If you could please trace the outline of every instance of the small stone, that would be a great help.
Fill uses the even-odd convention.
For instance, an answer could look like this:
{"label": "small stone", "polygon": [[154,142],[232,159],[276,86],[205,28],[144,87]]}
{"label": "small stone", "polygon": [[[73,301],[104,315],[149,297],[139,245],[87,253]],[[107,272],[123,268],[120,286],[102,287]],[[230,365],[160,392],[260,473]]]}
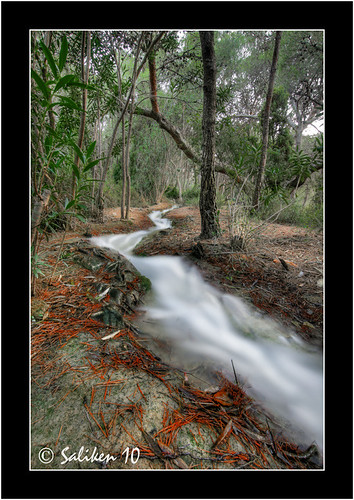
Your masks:
{"label": "small stone", "polygon": [[110,293],[110,300],[119,305],[121,305],[122,300],[123,296],[123,292],[118,289],[115,288],[111,288]]}
{"label": "small stone", "polygon": [[101,321],[107,325],[120,328],[124,326],[124,321],[122,316],[118,309],[113,305],[103,307],[99,312],[92,314],[92,318],[98,321]]}
{"label": "small stone", "polygon": [[50,306],[45,301],[41,299],[33,298],[31,301],[31,317],[32,317],[37,321],[45,320],[49,315],[49,308]]}
{"label": "small stone", "polygon": [[198,259],[203,259],[205,256],[205,252],[203,246],[199,241],[197,244],[192,247],[192,256]]}

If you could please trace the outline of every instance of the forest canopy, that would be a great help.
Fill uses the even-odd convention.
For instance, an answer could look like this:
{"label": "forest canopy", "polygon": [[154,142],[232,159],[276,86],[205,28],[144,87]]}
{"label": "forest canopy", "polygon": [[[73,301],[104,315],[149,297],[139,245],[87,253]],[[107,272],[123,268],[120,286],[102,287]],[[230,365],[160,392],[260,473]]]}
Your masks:
{"label": "forest canopy", "polygon": [[[34,256],[41,238],[53,231],[66,229],[73,220],[103,220],[104,207],[121,206],[121,218],[129,219],[130,206],[148,206],[167,198],[182,203],[200,203],[201,214],[212,211],[215,220],[219,206],[228,203],[241,205],[249,213],[267,217],[270,210],[285,206],[296,196],[300,187],[323,168],[323,31],[221,31],[209,32],[187,31],[108,31],[31,31],[31,139],[32,251]],[[322,176],[317,174],[312,208],[321,222],[322,204]],[[202,199],[212,199],[212,208],[203,207]],[[217,237],[217,224],[213,230]]]}

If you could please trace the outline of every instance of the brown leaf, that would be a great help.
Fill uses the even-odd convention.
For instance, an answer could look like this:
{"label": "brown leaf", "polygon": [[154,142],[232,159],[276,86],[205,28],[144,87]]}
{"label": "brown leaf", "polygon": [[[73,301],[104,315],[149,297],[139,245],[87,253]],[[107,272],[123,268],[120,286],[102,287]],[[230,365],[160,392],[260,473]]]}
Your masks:
{"label": "brown leaf", "polygon": [[220,390],[214,394],[213,393],[213,398],[220,404],[224,406],[230,406],[233,404],[233,400],[230,398],[226,389],[222,389]]}
{"label": "brown leaf", "polygon": [[176,458],[172,460],[175,465],[181,469],[189,469],[188,465],[179,457],[176,457]]}
{"label": "brown leaf", "polygon": [[185,462],[179,457],[176,457],[174,451],[166,445],[164,443],[158,442],[158,444],[163,453],[165,454],[171,455],[172,462],[178,467],[182,469],[187,469],[189,468]]}
{"label": "brown leaf", "polygon": [[155,439],[151,436],[146,431],[142,430],[142,433],[151,450],[155,453],[156,456],[162,459],[164,458],[161,450],[160,447]]}
{"label": "brown leaf", "polygon": [[228,423],[213,445],[212,445],[211,449],[213,449],[216,447],[223,441],[227,438],[230,433],[232,429],[233,423],[231,419],[230,419]]}

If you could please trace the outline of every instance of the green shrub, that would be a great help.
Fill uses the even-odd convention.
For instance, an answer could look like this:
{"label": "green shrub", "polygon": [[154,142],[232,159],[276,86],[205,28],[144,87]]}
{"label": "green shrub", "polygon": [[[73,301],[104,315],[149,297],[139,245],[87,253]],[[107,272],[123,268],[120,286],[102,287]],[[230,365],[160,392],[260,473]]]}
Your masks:
{"label": "green shrub", "polygon": [[175,200],[179,198],[179,194],[178,190],[176,186],[172,187],[173,186],[168,186],[164,193],[167,198],[170,199],[175,199]]}
{"label": "green shrub", "polygon": [[[118,183],[113,182],[112,178],[112,174],[110,171],[107,176],[107,179],[103,190],[105,202],[105,208],[111,208],[120,207],[121,202],[122,190],[122,181],[118,181]],[[143,206],[143,201],[141,195],[132,184],[131,189],[131,207],[138,207]]]}
{"label": "green shrub", "polygon": [[[280,212],[276,219],[276,223],[295,225],[311,229],[318,229],[323,227],[323,202],[311,203],[304,207],[300,201],[296,201]],[[279,202],[273,202],[259,214],[262,219],[266,219],[278,211],[281,207]]]}
{"label": "green shrub", "polygon": [[192,186],[194,187],[190,188],[183,192],[182,197],[183,201],[188,205],[198,205],[199,203],[200,191],[200,187],[198,186]]}

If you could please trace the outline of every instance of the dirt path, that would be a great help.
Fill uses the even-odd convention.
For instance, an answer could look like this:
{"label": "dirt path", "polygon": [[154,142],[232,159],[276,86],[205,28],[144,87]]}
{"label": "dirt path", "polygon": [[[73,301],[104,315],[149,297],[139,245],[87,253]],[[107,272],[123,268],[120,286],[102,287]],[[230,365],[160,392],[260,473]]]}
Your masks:
{"label": "dirt path", "polygon": [[[66,235],[63,253],[53,278],[51,274],[60,248],[61,234],[53,235],[41,248],[40,259],[49,267],[42,267],[46,274],[38,280],[32,311],[31,358],[32,383],[31,404],[31,468],[36,469],[101,468],[124,469],[176,469],[191,468],[214,469],[237,468],[317,468],[321,466],[315,449],[304,450],[286,439],[276,421],[269,415],[267,424],[264,411],[247,396],[239,385],[226,380],[221,374],[213,373],[213,384],[208,378],[202,385],[195,373],[186,373],[163,362],[156,353],[159,347],[153,339],[142,334],[136,327],[136,309],[150,285],[122,257],[109,251],[93,248],[82,234],[126,233],[150,227],[151,222],[147,215],[153,210],[168,208],[167,203],[144,209],[132,209],[132,221],[120,221],[119,209],[106,210],[104,224],[79,225]],[[217,242],[212,241],[202,242],[205,254],[201,259],[192,255],[199,229],[199,216],[197,208],[181,208],[168,213],[174,224],[171,230],[162,232],[139,247],[139,252],[148,255],[159,253],[184,255],[194,261],[209,282],[230,293],[237,293],[275,317],[279,316],[297,329],[306,340],[316,343],[321,342],[322,308],[322,289],[316,285],[322,257],[320,235],[285,226],[270,225],[260,239],[264,245],[251,247],[246,252],[230,252],[226,235]],[[272,261],[276,256],[297,264],[287,271],[277,262]],[[52,460],[45,462],[49,455],[40,455],[44,447],[52,450]],[[221,222],[225,227],[226,219],[222,214]]]}

